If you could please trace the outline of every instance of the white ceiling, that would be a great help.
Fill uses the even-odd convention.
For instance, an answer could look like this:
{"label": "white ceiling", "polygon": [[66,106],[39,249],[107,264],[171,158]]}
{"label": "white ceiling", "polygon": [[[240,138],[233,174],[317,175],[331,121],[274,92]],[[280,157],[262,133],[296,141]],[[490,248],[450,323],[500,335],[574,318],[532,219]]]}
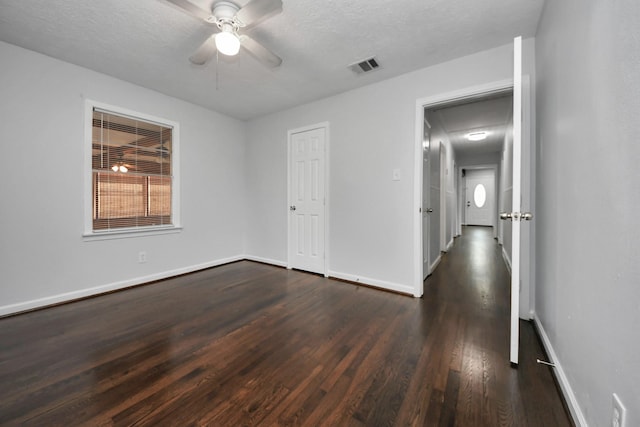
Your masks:
{"label": "white ceiling", "polygon": [[[187,59],[211,33],[210,27],[163,0],[0,0],[0,40],[88,68],[242,119],[249,119],[288,108],[468,54],[510,43],[515,35],[534,36],[543,0],[283,0],[283,11],[247,32],[283,59],[283,64],[277,69],[266,68],[245,53],[231,59],[221,56],[218,68],[218,88],[216,88],[216,61],[203,66],[194,66]],[[382,68],[368,75],[357,75],[348,69],[348,65],[375,55]],[[192,0],[208,10],[213,0]],[[240,7],[249,0],[236,0]]]}
{"label": "white ceiling", "polygon": [[[483,154],[501,152],[506,132],[511,130],[512,122],[513,99],[511,93],[505,95],[501,95],[461,104],[434,109],[428,111],[428,120],[438,122],[446,133],[457,156],[471,157]],[[489,134],[486,139],[481,141],[469,141],[466,137],[467,133],[485,131]]]}

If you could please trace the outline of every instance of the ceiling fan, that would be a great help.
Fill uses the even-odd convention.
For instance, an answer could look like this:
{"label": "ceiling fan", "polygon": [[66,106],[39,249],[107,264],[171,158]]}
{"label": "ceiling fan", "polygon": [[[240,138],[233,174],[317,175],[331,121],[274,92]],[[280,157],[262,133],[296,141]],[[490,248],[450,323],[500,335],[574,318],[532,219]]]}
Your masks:
{"label": "ceiling fan", "polygon": [[214,24],[216,31],[188,58],[193,64],[202,65],[208,62],[218,52],[231,56],[236,55],[241,47],[263,64],[272,68],[277,67],[282,63],[282,59],[255,40],[246,34],[241,34],[241,30],[256,25],[260,22],[282,11],[282,0],[252,0],[241,8],[234,2],[223,0],[214,2],[210,11],[205,10],[187,0],[167,0],[171,3],[179,7],[189,14],[210,24]]}

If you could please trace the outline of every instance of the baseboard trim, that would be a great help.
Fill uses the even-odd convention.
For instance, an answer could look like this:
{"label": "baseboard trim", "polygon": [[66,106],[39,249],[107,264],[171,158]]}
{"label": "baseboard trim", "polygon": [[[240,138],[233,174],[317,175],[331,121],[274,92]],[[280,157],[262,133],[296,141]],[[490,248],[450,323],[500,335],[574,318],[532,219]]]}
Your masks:
{"label": "baseboard trim", "polygon": [[429,269],[429,274],[432,274],[435,270],[441,261],[442,257],[442,256],[441,252],[438,256],[430,266]]}
{"label": "baseboard trim", "polygon": [[452,247],[454,243],[454,239],[452,238],[449,242],[446,247],[446,248],[447,253]]}
{"label": "baseboard trim", "polygon": [[502,248],[502,256],[506,266],[509,272],[510,275],[512,271],[511,262],[510,258],[505,249],[503,245]]}
{"label": "baseboard trim", "polygon": [[108,284],[55,295],[8,305],[0,306],[0,317],[18,314],[24,312],[73,301],[90,297],[152,282],[159,280],[181,275],[242,260],[246,257],[242,255],[237,255],[232,257],[220,259],[208,262],[163,272]]}
{"label": "baseboard trim", "polygon": [[[246,260],[287,268],[287,262],[250,255],[237,255],[232,257],[225,258],[190,266],[109,284],[50,296],[12,304],[0,306],[0,317],[4,317],[75,301],[145,284],[164,279],[239,261]],[[415,296],[415,289],[409,286],[341,272],[329,271],[327,276],[367,286]],[[439,256],[434,265],[438,263],[441,257]]]}
{"label": "baseboard trim", "polygon": [[361,284],[377,288],[380,288],[404,294],[414,295],[415,289],[412,287],[391,282],[384,281],[352,274],[333,271],[329,271],[328,274],[330,278],[334,278],[352,282],[355,284]]}
{"label": "baseboard trim", "polygon": [[556,366],[553,370],[574,422],[577,427],[588,427],[586,420],[560,362],[559,361],[547,334],[540,320],[537,315],[534,315],[533,320],[538,333],[541,339],[546,352],[550,360],[548,360]]}
{"label": "baseboard trim", "polygon": [[245,254],[244,259],[248,260],[276,266],[287,268],[288,265],[287,262],[256,256],[250,255],[246,255]]}

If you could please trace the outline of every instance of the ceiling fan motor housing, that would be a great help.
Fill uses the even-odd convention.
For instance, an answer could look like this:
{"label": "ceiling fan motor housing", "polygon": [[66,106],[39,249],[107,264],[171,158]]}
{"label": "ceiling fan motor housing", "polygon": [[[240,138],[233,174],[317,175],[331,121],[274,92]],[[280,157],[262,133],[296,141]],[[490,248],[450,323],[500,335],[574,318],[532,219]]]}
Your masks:
{"label": "ceiling fan motor housing", "polygon": [[226,24],[234,26],[235,28],[243,26],[235,17],[238,12],[240,8],[235,4],[231,2],[225,1],[221,1],[214,4],[212,12],[215,19],[215,21],[220,29]]}

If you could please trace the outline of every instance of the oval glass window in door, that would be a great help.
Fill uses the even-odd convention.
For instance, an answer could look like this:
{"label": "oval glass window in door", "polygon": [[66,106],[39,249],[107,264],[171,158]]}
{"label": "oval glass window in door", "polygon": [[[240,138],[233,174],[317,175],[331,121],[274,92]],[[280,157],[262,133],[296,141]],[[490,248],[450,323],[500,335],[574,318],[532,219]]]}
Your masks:
{"label": "oval glass window in door", "polygon": [[484,185],[482,184],[477,184],[474,190],[474,202],[477,208],[482,208],[484,205],[486,201],[486,190]]}

